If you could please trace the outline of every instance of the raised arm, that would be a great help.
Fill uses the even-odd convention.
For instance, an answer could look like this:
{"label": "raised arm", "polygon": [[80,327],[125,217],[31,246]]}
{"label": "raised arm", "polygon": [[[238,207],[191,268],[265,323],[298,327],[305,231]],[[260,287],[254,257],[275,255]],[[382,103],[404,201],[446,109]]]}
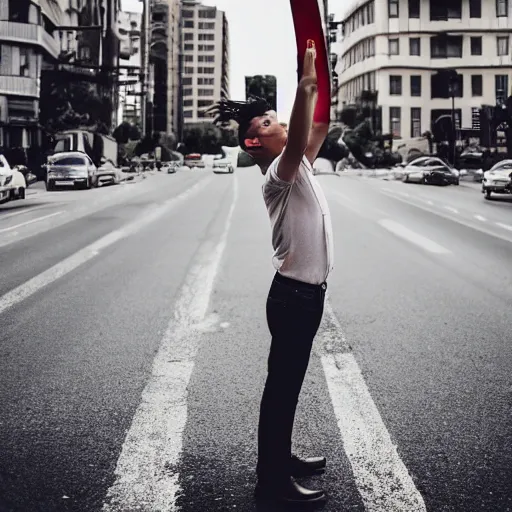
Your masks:
{"label": "raised arm", "polygon": [[317,95],[317,78],[315,66],[316,54],[316,49],[313,47],[307,49],[305,55],[304,60],[303,75],[298,85],[295,100],[290,119],[288,130],[288,139],[282,156],[279,162],[277,172],[280,179],[290,182],[294,181],[303,157],[308,146],[313,120]]}

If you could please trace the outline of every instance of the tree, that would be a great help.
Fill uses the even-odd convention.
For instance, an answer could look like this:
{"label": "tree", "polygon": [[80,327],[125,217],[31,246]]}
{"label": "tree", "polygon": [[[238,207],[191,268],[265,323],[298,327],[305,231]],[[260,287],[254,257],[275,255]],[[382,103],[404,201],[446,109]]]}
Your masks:
{"label": "tree", "polygon": [[218,154],[222,152],[221,146],[222,144],[222,131],[216,126],[209,123],[201,123],[186,127],[184,131],[183,140],[183,145],[179,151],[184,154],[196,153],[205,154]]}
{"label": "tree", "polygon": [[276,77],[272,75],[256,75],[251,77],[247,76],[245,79],[246,87],[246,99],[248,100],[252,97],[258,97],[266,100],[273,110],[277,110],[277,88]]}
{"label": "tree", "polygon": [[139,129],[135,126],[125,121],[124,121],[113,131],[113,136],[119,144],[125,144],[132,140],[140,140],[141,136]]}
{"label": "tree", "polygon": [[69,75],[64,72],[49,71],[42,73],[41,82],[40,117],[40,122],[50,134],[62,130],[86,127],[99,133],[109,133],[113,108],[110,98],[99,96],[96,84],[86,80],[79,80],[73,75]]}

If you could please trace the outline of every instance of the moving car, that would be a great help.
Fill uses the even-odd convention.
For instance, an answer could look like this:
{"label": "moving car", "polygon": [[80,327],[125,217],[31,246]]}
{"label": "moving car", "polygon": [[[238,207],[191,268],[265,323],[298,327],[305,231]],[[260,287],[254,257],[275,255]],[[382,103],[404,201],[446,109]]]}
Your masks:
{"label": "moving car", "polygon": [[420,157],[406,164],[403,169],[402,181],[406,183],[414,182],[423,184],[442,185],[448,185],[450,184],[459,185],[459,172],[441,159],[437,157]]}
{"label": "moving car", "polygon": [[119,184],[121,180],[120,170],[115,167],[111,162],[102,157],[101,166],[97,170],[93,183],[93,185],[98,187],[103,185],[112,184]]}
{"label": "moving car", "polygon": [[484,172],[483,151],[477,146],[469,146],[464,148],[457,160],[458,166],[460,170],[460,175],[463,176],[468,175],[473,177],[474,181],[482,182]]}
{"label": "moving car", "polygon": [[231,159],[225,158],[217,158],[219,159],[214,159],[213,164],[213,169],[214,173],[230,173],[228,174],[234,173],[234,167],[232,163]]}
{"label": "moving car", "polygon": [[90,189],[92,185],[96,183],[97,175],[97,169],[89,156],[81,152],[68,152],[64,153],[58,153],[52,156],[48,157],[46,189],[52,192],[56,187],[63,186],[71,186]]}
{"label": "moving car", "polygon": [[171,161],[169,162],[165,162],[162,164],[161,171],[165,173],[171,174],[176,173],[177,167],[181,166],[179,161]]}
{"label": "moving car", "polygon": [[17,167],[11,168],[5,156],[0,154],[0,204],[2,204],[12,200],[18,200],[25,199],[25,193],[27,186],[23,173],[18,170]]}
{"label": "moving car", "polygon": [[195,167],[204,169],[206,166],[204,160],[203,160],[201,155],[197,153],[193,153],[185,156],[184,163],[185,166],[190,168],[191,169]]}
{"label": "moving car", "polygon": [[486,199],[491,199],[491,193],[504,194],[512,194],[512,160],[508,159],[497,163],[490,170],[485,172],[482,184],[482,193],[484,193]]}

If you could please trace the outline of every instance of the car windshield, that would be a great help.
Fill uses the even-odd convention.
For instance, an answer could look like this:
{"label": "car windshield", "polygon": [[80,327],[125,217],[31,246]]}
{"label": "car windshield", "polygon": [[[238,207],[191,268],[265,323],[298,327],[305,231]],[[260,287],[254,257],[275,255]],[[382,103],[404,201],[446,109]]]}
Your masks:
{"label": "car windshield", "polygon": [[78,157],[67,157],[59,159],[53,162],[53,165],[58,166],[71,166],[82,165],[86,165],[86,163],[85,159]]}
{"label": "car windshield", "polygon": [[511,170],[512,170],[512,162],[506,162],[508,163],[499,164],[493,169],[494,171]]}

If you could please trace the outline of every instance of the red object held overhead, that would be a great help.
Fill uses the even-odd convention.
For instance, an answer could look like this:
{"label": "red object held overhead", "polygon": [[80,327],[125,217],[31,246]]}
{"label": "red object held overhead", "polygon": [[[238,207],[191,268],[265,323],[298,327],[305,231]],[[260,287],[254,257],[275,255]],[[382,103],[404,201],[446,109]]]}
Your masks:
{"label": "red object held overhead", "polygon": [[320,6],[322,6],[324,0],[290,0],[296,38],[298,58],[298,74],[300,79],[302,72],[303,63],[306,49],[310,44],[309,40],[313,40],[315,44],[317,55],[316,65],[318,88],[318,98],[313,121],[323,123],[329,123],[330,119],[331,95],[331,81],[329,59],[327,53],[326,38],[324,32]]}

